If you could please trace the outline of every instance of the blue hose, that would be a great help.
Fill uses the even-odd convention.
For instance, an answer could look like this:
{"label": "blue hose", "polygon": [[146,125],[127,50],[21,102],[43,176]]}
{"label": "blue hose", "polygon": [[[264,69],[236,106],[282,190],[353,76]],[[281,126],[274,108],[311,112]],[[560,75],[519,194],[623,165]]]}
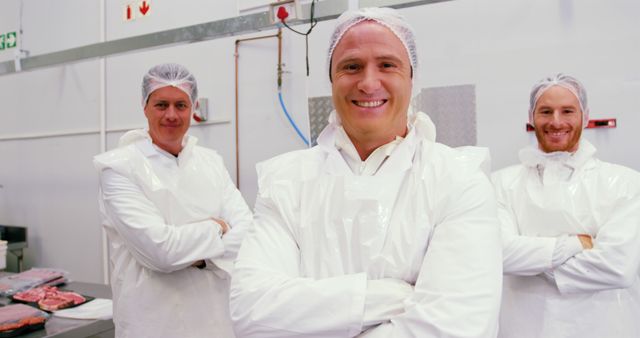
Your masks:
{"label": "blue hose", "polygon": [[279,100],[282,108],[288,120],[304,143],[308,146],[309,146],[309,142],[299,129],[289,114],[284,104],[281,91],[278,91]]}

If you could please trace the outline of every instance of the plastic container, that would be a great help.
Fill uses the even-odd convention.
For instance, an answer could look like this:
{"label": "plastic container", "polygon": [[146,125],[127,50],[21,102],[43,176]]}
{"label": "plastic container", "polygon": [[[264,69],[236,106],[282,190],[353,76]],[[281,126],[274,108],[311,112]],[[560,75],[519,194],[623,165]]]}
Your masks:
{"label": "plastic container", "polygon": [[23,304],[13,304],[0,308],[0,337],[13,337],[21,335],[31,331],[43,329],[46,321],[50,316],[45,312]]}
{"label": "plastic container", "polygon": [[22,291],[36,287],[40,285],[56,285],[66,282],[68,273],[66,271],[58,269],[42,268],[32,268],[32,269],[16,274],[3,277],[0,278],[0,296],[9,296],[21,291]]}

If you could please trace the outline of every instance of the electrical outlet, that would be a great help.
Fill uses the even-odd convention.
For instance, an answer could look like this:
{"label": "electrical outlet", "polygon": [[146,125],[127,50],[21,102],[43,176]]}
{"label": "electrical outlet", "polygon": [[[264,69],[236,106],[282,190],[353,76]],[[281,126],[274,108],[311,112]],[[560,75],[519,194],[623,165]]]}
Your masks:
{"label": "electrical outlet", "polygon": [[300,4],[298,0],[282,0],[270,4],[270,15],[271,23],[274,24],[281,22],[282,18],[279,14],[286,16],[284,19],[285,22],[301,18],[301,11]]}

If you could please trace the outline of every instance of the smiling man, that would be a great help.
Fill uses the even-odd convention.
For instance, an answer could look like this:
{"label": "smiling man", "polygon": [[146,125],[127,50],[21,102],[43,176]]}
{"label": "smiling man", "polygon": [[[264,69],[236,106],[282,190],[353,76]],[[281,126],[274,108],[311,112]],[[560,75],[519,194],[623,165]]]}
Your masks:
{"label": "smiling man", "polygon": [[501,248],[494,195],[489,180],[479,168],[485,159],[486,152],[477,148],[458,150],[436,143],[433,124],[424,113],[411,113],[410,103],[413,82],[418,66],[414,33],[404,19],[392,9],[370,8],[345,13],[338,18],[328,53],[329,75],[335,109],[314,148],[281,155],[258,165],[259,189],[256,205],[256,231],[246,239],[237,259],[230,300],[232,318],[237,335],[243,337],[469,337],[494,337],[496,333],[501,283]]}
{"label": "smiling man", "polygon": [[499,336],[505,338],[590,337],[640,337],[640,283],[638,276],[640,265],[640,174],[628,168],[595,159],[595,148],[587,140],[581,139],[582,130],[589,120],[586,91],[578,80],[570,76],[559,74],[540,81],[531,92],[529,118],[535,129],[538,146],[524,149],[519,153],[522,164],[497,171],[492,178],[496,187],[504,247],[504,264],[505,282]]}
{"label": "smiling man", "polygon": [[213,151],[196,145],[197,139],[187,134],[198,92],[195,77],[183,66],[176,64],[163,64],[152,67],[142,79],[142,105],[149,129],[128,131],[121,139],[117,148],[95,157],[94,163],[100,174],[100,204],[104,226],[110,242],[111,284],[113,290],[115,337],[233,337],[228,310],[228,288],[232,263],[245,233],[252,221],[251,212],[231,180],[219,155]]}

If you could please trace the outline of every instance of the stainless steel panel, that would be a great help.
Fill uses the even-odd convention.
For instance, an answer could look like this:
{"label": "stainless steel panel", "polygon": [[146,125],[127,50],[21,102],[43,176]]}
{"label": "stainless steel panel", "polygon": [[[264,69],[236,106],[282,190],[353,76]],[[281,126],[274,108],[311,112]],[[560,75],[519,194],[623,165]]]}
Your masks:
{"label": "stainless steel panel", "polygon": [[459,85],[457,86],[436,87],[423,89],[415,100],[416,108],[430,116],[436,126],[437,135],[436,141],[453,147],[469,145],[476,145],[477,139],[476,106],[475,85]]}
{"label": "stainless steel panel", "polygon": [[317,138],[320,133],[328,123],[327,120],[333,108],[334,110],[331,96],[321,97],[309,98],[308,102],[309,112],[310,127],[311,139],[310,141],[312,145],[316,145]]}

